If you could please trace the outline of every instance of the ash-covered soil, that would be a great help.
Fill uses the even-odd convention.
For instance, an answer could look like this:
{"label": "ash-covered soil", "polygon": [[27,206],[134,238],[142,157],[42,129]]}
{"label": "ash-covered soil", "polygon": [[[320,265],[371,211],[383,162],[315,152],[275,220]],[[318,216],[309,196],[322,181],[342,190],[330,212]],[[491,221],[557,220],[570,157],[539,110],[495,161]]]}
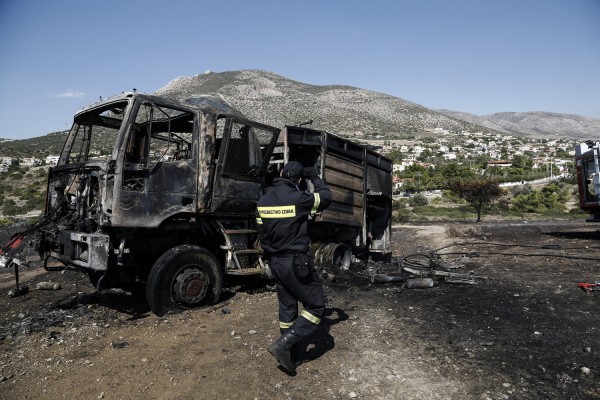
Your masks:
{"label": "ash-covered soil", "polygon": [[[76,272],[48,273],[41,269],[21,269],[21,281],[33,289],[24,297],[8,298],[13,279],[12,270],[0,270],[0,399],[349,399],[600,399],[600,291],[586,293],[576,285],[581,281],[600,281],[600,234],[597,225],[581,223],[503,223],[403,225],[394,228],[394,254],[398,259],[417,253],[458,268],[453,271],[478,275],[475,285],[439,281],[436,287],[425,289],[408,289],[401,283],[371,284],[357,268],[325,282],[329,309],[318,334],[304,341],[297,376],[290,376],[281,371],[266,349],[278,335],[276,294],[263,281],[232,282],[219,305],[156,318],[143,302],[130,295],[97,295],[85,276]],[[46,280],[61,283],[61,290],[35,290],[35,284]],[[396,266],[370,265],[367,272],[392,272]]]}

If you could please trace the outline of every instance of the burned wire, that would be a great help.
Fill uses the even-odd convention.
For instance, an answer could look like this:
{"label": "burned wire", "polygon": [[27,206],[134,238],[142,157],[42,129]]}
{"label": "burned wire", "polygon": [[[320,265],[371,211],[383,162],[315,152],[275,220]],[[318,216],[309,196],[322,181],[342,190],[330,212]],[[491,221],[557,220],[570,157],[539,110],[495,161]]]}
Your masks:
{"label": "burned wire", "polygon": [[578,248],[563,248],[557,244],[551,244],[533,245],[509,243],[485,242],[463,242],[461,243],[454,243],[437,249],[432,251],[433,255],[437,256],[460,255],[470,257],[479,257],[482,255],[500,255],[515,256],[534,257],[538,256],[564,258],[571,259],[577,259],[595,261],[600,261],[600,258],[596,257],[588,257],[576,255],[562,254],[558,254],[550,252],[540,253],[508,253],[484,251],[466,251],[448,252],[440,253],[440,250],[442,250],[457,246],[475,246],[479,245],[505,247],[515,247],[532,248],[554,250],[574,250]]}

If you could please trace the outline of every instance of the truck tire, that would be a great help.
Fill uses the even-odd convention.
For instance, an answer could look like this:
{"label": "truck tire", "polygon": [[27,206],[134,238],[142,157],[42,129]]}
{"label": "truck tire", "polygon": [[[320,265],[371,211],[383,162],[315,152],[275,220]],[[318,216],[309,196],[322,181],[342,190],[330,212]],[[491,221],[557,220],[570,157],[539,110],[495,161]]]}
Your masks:
{"label": "truck tire", "polygon": [[98,288],[97,287],[98,282],[102,275],[102,273],[97,271],[89,271],[87,273],[91,284],[94,288]]}
{"label": "truck tire", "polygon": [[215,257],[206,249],[192,245],[181,245],[165,252],[155,263],[151,269],[148,278],[146,288],[146,298],[152,312],[158,316],[217,302],[221,295],[223,287],[223,271]]}

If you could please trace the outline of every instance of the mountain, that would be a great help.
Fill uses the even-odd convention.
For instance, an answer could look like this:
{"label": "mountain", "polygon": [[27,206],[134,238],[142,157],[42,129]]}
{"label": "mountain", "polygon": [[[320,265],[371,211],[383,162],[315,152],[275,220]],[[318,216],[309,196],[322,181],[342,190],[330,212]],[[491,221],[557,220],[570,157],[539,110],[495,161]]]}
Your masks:
{"label": "mountain", "polygon": [[385,94],[354,87],[337,85],[321,86],[307,84],[288,79],[273,73],[257,70],[243,70],[218,73],[209,72],[191,77],[180,77],[170,82],[155,93],[179,100],[203,94],[217,94],[241,111],[250,119],[279,127],[314,120],[314,126],[341,134],[363,133],[367,135],[383,134],[416,135],[424,129],[443,128],[452,131],[473,130],[490,131],[483,126],[473,127],[472,123],[459,120],[411,102]]}
{"label": "mountain", "polygon": [[475,124],[484,126],[490,129],[504,132],[519,136],[529,136],[539,138],[548,137],[561,138],[596,139],[600,138],[600,119],[576,115],[546,112],[503,112],[480,116],[461,112],[446,110],[435,110],[450,117],[466,121]]}
{"label": "mountain", "polygon": [[[439,128],[457,132],[465,131],[490,133],[499,132],[516,136],[589,139],[600,138],[600,120],[582,116],[545,112],[499,113],[482,116],[447,110],[433,110],[394,96],[349,86],[337,85],[319,86],[298,82],[270,72],[257,70],[242,70],[218,73],[208,72],[190,77],[178,77],[155,93],[180,100],[204,94],[219,95],[251,119],[278,127],[314,120],[314,127],[331,131],[343,135],[363,134],[368,137],[380,134],[392,135],[401,138],[418,137],[424,134],[426,129]],[[66,137],[66,131],[24,140],[0,141],[0,155],[19,157],[34,156],[42,159],[49,154],[59,154]]]}

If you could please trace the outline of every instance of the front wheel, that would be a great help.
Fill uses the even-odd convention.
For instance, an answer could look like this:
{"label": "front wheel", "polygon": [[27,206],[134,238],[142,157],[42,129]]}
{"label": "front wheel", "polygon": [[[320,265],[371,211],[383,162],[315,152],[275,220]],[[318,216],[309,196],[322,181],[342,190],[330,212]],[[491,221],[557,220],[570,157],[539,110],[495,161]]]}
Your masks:
{"label": "front wheel", "polygon": [[175,312],[219,301],[223,287],[223,272],[213,254],[205,249],[194,245],[183,245],[171,249],[164,253],[155,263],[151,269],[148,278],[146,288],[146,297],[151,310],[157,315],[161,316],[169,312]]}

